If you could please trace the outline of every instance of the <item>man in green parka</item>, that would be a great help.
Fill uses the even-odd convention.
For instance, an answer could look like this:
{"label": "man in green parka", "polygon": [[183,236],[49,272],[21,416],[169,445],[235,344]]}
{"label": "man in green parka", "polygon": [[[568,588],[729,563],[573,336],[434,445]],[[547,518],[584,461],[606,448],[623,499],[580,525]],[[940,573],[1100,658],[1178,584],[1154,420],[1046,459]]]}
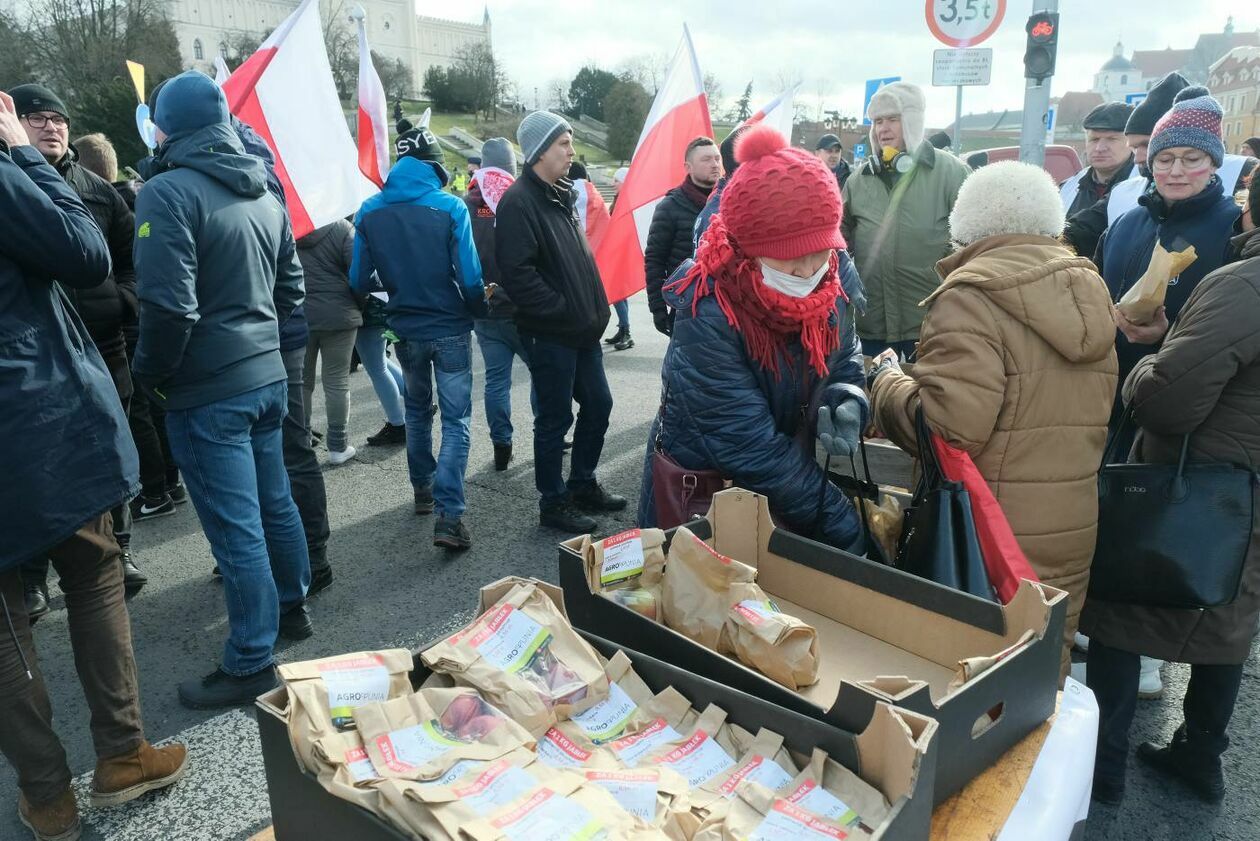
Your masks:
{"label": "man in green parka", "polygon": [[844,187],[843,233],[866,290],[866,306],[856,320],[864,354],[872,357],[891,347],[906,359],[912,358],[925,311],[919,306],[941,282],[935,268],[937,261],[951,252],[948,219],[962,184],[971,170],[961,160],[924,140],[925,97],[920,87],[899,81],[877,90],[869,105],[871,157],[854,172]]}

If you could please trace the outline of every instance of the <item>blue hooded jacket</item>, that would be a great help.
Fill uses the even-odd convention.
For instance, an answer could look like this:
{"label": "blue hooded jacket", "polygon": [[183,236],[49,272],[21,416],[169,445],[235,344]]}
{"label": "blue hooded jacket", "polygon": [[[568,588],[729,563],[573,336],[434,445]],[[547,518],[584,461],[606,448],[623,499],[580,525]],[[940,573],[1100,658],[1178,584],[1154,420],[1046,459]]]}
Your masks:
{"label": "blue hooded jacket", "polygon": [[476,251],[468,209],[463,200],[445,191],[434,163],[403,156],[390,171],[383,191],[364,202],[355,219],[356,234],[350,286],[362,296],[378,288],[374,273],[389,296],[387,318],[390,328],[404,340],[422,342],[471,332],[474,318],[487,316],[481,265]]}
{"label": "blue hooded jacket", "polygon": [[[799,341],[788,346],[779,377],[761,368],[747,353],[744,337],[730,325],[713,295],[703,296],[693,314],[694,284],[681,295],[668,286],[687,272],[693,263],[686,261],[667,282],[664,292],[668,306],[677,313],[663,368],[664,424],[659,416],[653,424],[645,462],[638,518],[640,526],[651,527],[656,523],[652,477],[652,456],[659,431],[662,450],[685,469],[715,469],[740,487],[766,495],[779,524],[795,532],[843,549],[851,548],[860,534],[857,512],[841,491],[828,481],[813,454],[817,407],[830,398],[859,399],[865,406],[863,361],[853,322],[843,299],[837,299],[833,322],[843,325],[840,347],[828,358],[828,376],[819,379],[811,370],[801,382],[806,363]],[[856,283],[856,269],[846,253],[839,251],[839,270],[844,288]],[[809,404],[805,419],[801,418],[801,403]]]}

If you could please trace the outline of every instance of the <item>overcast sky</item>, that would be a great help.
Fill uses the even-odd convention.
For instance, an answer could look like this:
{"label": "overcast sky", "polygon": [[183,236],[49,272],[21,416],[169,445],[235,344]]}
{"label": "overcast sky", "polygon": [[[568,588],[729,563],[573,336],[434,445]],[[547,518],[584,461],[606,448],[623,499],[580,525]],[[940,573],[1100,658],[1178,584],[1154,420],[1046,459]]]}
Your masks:
{"label": "overcast sky", "polygon": [[[610,69],[637,55],[673,53],[685,23],[690,26],[702,70],[718,76],[727,108],[752,79],[754,107],[778,94],[775,83],[782,78],[802,78],[801,96],[813,111],[821,85],[826,106],[856,115],[861,111],[864,79],[899,75],[926,88],[929,126],[943,126],[953,121],[955,88],[931,88],[932,51],[941,47],[925,25],[924,0],[640,0],[489,0],[494,46],[525,103],[532,108],[535,85],[545,106],[548,82],[570,78],[586,62]],[[1109,58],[1118,37],[1123,40],[1127,56],[1135,49],[1189,48],[1202,32],[1221,32],[1232,13],[1238,32],[1260,28],[1260,11],[1237,0],[1197,0],[1175,3],[1158,0],[1062,0],[1060,46],[1052,93],[1090,89],[1094,72]],[[1009,0],[1002,27],[983,46],[995,49],[992,85],[965,89],[964,113],[1022,107],[1024,23],[1034,4],[1029,0]],[[479,22],[484,4],[479,0],[443,4],[441,13]],[[435,14],[426,0],[416,0],[421,14]]]}

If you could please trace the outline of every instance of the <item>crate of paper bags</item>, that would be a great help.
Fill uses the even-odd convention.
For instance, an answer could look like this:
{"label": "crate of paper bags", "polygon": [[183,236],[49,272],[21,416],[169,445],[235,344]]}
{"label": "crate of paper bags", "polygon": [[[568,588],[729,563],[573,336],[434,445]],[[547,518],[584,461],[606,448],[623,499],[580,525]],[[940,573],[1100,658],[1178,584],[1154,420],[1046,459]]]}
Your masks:
{"label": "crate of paper bags", "polygon": [[[1025,581],[1009,605],[999,606],[795,535],[774,526],[765,497],[738,488],[717,493],[708,516],[668,534],[655,530],[636,530],[597,541],[578,537],[560,545],[560,578],[573,625],[703,676],[851,732],[862,732],[881,701],[930,716],[940,724],[940,757],[934,798],[939,803],[959,790],[1054,712],[1067,594],[1047,586]],[[773,670],[750,667],[757,659],[735,649],[731,637],[760,612],[775,612],[816,635],[816,671],[813,682],[796,683]],[[754,584],[757,601],[731,596],[729,616],[705,614],[715,597],[696,590],[695,567],[703,568],[705,552],[716,557],[701,575],[727,582],[735,594]],[[691,591],[670,594],[670,559],[678,556],[685,549],[687,574],[673,580]],[[668,627],[670,607],[680,616]],[[799,653],[791,662],[809,664]]]}
{"label": "crate of paper bags", "polygon": [[[936,722],[880,703],[862,733],[847,733],[595,636],[571,630],[559,588],[532,580],[508,579],[482,589],[479,617],[463,630],[416,653],[406,686],[397,685],[397,651],[361,652],[286,667],[284,686],[260,698],[257,707],[276,838],[285,841],[325,838],[495,841],[526,838],[710,841],[733,837],[918,841],[929,833]],[[484,662],[473,662],[463,649],[470,639]]]}

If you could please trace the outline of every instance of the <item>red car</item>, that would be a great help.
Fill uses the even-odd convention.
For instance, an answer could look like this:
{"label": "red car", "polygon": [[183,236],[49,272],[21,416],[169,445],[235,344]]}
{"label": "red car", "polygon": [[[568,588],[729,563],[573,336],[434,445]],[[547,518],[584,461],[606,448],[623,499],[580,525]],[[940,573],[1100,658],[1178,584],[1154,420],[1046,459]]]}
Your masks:
{"label": "red car", "polygon": [[[1045,150],[1045,161],[1043,167],[1052,177],[1056,184],[1060,184],[1083,170],[1083,164],[1076,149],[1065,145],[1048,145]],[[1019,146],[993,148],[967,153],[964,157],[965,162],[974,169],[999,161],[1012,160],[1019,160]]]}

